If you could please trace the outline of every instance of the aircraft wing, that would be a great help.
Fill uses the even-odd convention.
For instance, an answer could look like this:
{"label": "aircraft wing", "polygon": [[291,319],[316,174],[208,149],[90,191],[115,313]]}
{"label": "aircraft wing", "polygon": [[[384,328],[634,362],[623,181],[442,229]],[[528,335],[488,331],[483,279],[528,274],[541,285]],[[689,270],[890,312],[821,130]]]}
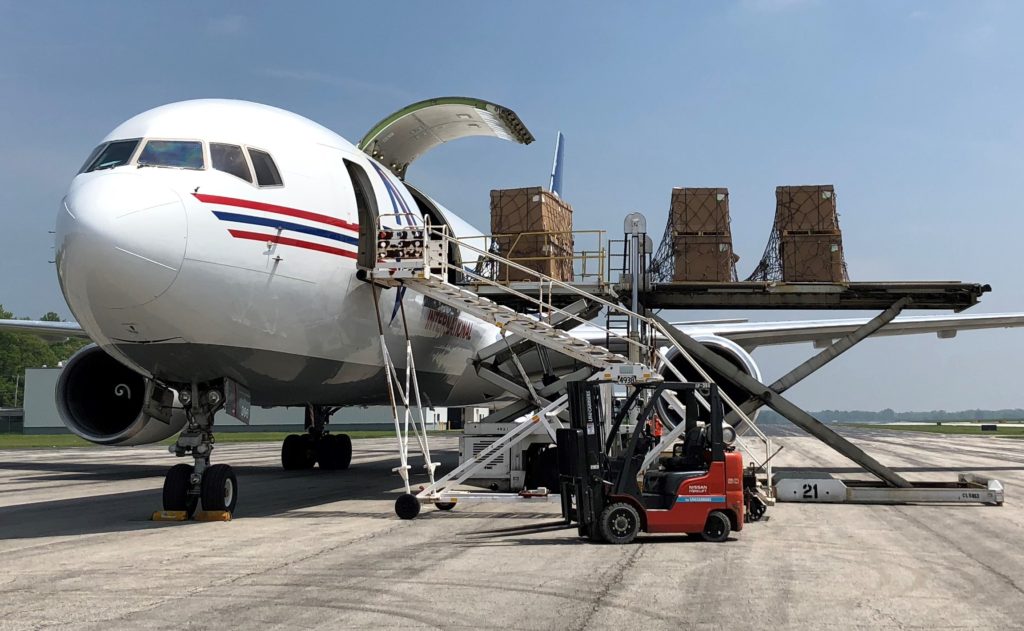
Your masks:
{"label": "aircraft wing", "polygon": [[0,319],[0,332],[18,332],[35,334],[48,339],[55,339],[72,337],[88,339],[88,336],[77,322],[63,322],[19,320]]}
{"label": "aircraft wing", "polygon": [[[761,346],[777,345],[808,342],[826,344],[853,331],[867,322],[870,318],[767,322],[717,323],[691,325],[680,323],[679,328],[689,335],[716,335],[734,341],[749,351]],[[958,331],[965,330],[1024,327],[1024,313],[1007,313],[1003,314],[990,314],[943,316],[912,316],[898,317],[877,332],[872,337],[929,333],[935,333],[941,338],[954,337]]]}

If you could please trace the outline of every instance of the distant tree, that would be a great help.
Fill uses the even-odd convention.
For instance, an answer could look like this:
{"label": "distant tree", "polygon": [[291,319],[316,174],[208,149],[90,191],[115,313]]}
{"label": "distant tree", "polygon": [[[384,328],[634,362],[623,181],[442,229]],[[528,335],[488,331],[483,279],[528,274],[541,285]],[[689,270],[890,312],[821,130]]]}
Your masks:
{"label": "distant tree", "polygon": [[[56,342],[50,343],[32,334],[0,332],[0,407],[9,407],[14,405],[16,401],[20,404],[23,400],[24,372],[26,368],[36,368],[46,366],[55,366],[64,361],[89,341],[71,338]],[[62,320],[55,312],[48,312],[40,319],[55,322]],[[15,315],[0,306],[0,319],[12,319]],[[15,396],[16,387],[19,394]]]}

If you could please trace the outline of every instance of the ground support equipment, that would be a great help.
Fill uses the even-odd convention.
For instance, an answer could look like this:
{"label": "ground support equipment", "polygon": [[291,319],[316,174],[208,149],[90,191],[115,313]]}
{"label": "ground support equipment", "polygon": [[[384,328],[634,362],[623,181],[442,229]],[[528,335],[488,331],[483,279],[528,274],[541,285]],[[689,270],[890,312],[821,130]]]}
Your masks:
{"label": "ground support equipment", "polygon": [[1004,500],[1004,488],[1000,481],[971,473],[960,473],[956,482],[912,482],[910,487],[893,488],[874,481],[836,479],[827,473],[794,471],[777,474],[774,482],[777,500],[785,502],[851,503],[870,504],[914,504],[918,503],[963,504],[981,503],[996,506],[1002,505]]}
{"label": "ground support equipment", "polygon": [[[620,544],[632,542],[639,532],[700,534],[707,541],[720,542],[726,540],[730,532],[742,530],[745,516],[742,457],[724,439],[723,411],[718,389],[715,384],[670,382],[640,385],[612,418],[612,432],[606,436],[602,428],[611,412],[602,406],[598,382],[577,382],[569,385],[570,427],[558,430],[562,514],[567,523],[577,522],[579,534],[592,540]],[[683,407],[682,426],[686,427],[686,439],[675,455],[656,469],[647,469],[654,441],[648,430],[648,423],[656,413],[656,402],[667,393]],[[625,420],[634,407],[640,410],[625,450],[616,456],[610,452],[608,439]],[[711,411],[703,428],[696,425],[697,393],[708,401]],[[642,473],[643,488],[637,483]]]}

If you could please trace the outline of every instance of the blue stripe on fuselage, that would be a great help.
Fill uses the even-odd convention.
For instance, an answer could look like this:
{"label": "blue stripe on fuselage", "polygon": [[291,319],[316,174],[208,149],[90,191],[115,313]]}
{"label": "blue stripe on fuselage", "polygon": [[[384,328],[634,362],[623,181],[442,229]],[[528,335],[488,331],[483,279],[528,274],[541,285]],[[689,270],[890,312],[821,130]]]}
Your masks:
{"label": "blue stripe on fuselage", "polygon": [[291,222],[284,221],[274,218],[257,217],[241,214],[219,211],[212,211],[219,220],[256,225],[302,233],[334,240],[353,245],[358,245],[358,238],[322,229]]}

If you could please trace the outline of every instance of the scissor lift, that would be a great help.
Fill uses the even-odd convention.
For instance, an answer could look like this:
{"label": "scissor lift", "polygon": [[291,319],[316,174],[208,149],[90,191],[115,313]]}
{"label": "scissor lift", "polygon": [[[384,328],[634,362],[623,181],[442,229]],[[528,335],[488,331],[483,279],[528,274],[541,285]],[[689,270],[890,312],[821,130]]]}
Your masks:
{"label": "scissor lift", "polygon": [[[565,385],[570,381],[585,379],[613,382],[623,386],[660,380],[659,363],[683,379],[664,353],[666,345],[687,361],[705,381],[714,382],[707,369],[715,371],[747,397],[735,402],[722,392],[728,410],[727,423],[764,446],[763,454],[753,458],[755,448],[740,441],[760,482],[759,492],[765,507],[775,500],[791,500],[790,484],[808,484],[802,480],[772,486],[771,460],[778,451],[750,418],[764,404],[878,478],[886,493],[873,495],[862,490],[846,493],[847,501],[867,501],[884,496],[889,502],[963,502],[1002,503],[1002,490],[998,482],[966,477],[955,483],[913,484],[782,396],[785,391],[887,324],[906,307],[914,307],[914,291],[887,293],[893,300],[883,312],[850,334],[834,342],[769,386],[762,384],[657,315],[630,310],[613,300],[542,274],[447,234],[446,226],[390,226],[387,214],[378,219],[378,265],[368,273],[368,281],[380,287],[404,286],[497,326],[504,333],[501,342],[481,351],[474,362],[480,375],[518,399],[503,412],[512,429],[443,477],[436,480],[420,404],[411,344],[406,330],[406,365],[404,378],[392,360],[385,340],[382,315],[378,312],[381,350],[386,368],[400,455],[399,472],[407,492],[396,501],[396,512],[403,518],[416,517],[423,502],[448,510],[459,501],[483,500],[546,501],[553,498],[546,488],[514,494],[469,492],[456,488],[500,456],[506,449],[541,429],[554,441],[555,432],[566,418]],[[453,248],[474,253],[481,261],[512,268],[537,278],[530,285],[548,289],[531,296],[522,285],[504,285],[451,262],[446,254]],[[607,346],[600,346],[572,336],[566,331],[576,324],[588,323],[596,309],[620,315],[631,323],[628,332],[606,328]],[[520,356],[526,351],[535,352],[548,373],[544,358],[553,353],[573,360],[575,368],[536,384],[525,369]],[[413,494],[409,478],[409,432],[418,440],[429,484]],[[987,287],[965,285],[962,292],[945,286],[950,308],[970,306]],[[678,435],[676,426],[664,419],[670,430],[653,452],[667,450]],[[645,285],[632,291],[633,305],[651,289]],[[921,489],[949,489],[951,484],[962,493],[921,493]],[[524,313],[523,305],[533,305],[536,316]],[[847,490],[868,488],[847,482]],[[480,295],[480,286],[488,287],[488,297]]]}

